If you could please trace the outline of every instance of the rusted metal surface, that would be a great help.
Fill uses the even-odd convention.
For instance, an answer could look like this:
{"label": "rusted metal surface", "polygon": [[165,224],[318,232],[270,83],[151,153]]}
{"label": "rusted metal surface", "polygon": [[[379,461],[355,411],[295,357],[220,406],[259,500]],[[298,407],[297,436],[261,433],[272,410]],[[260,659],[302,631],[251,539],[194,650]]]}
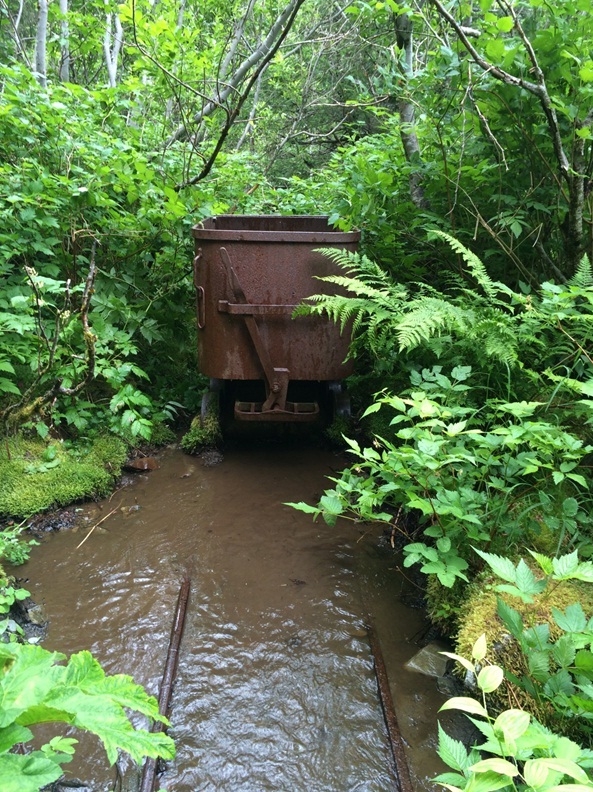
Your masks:
{"label": "rusted metal surface", "polygon": [[[168,716],[172,692],[177,670],[179,651],[185,622],[185,618],[191,583],[189,578],[185,577],[180,588],[171,633],[163,677],[161,683],[158,701],[160,715]],[[157,769],[157,760],[153,758],[147,758],[144,764],[142,778],[139,792],[153,792],[155,784]],[[153,733],[162,731],[166,728],[162,722],[153,723],[151,730]]]}
{"label": "rusted metal surface", "polygon": [[397,778],[397,792],[414,792],[411,781],[404,743],[399,727],[391,693],[385,664],[380,644],[370,619],[368,619],[366,626],[371,651],[373,655],[374,665],[382,708],[386,725]]}
{"label": "rusted metal surface", "polygon": [[[335,265],[326,257],[313,251],[321,247],[356,248],[360,236],[358,232],[345,233],[331,230],[325,217],[293,217],[219,216],[208,220],[193,229],[196,246],[195,283],[200,292],[199,301],[199,320],[202,326],[199,336],[200,370],[209,377],[227,380],[261,380],[264,372],[244,321],[234,315],[237,303],[254,306],[251,316],[258,316],[259,333],[275,368],[288,368],[291,380],[339,380],[351,373],[351,364],[344,364],[350,338],[341,336],[336,326],[320,317],[291,318],[292,308],[308,296],[328,289],[327,285],[315,279],[337,272]],[[225,248],[246,299],[237,301],[228,271],[221,258],[221,248]]]}
{"label": "rusted metal surface", "polygon": [[338,272],[335,264],[316,250],[324,247],[356,249],[360,236],[359,232],[344,232],[333,230],[324,216],[274,216],[225,215],[209,218],[192,230],[195,240],[194,279],[197,295],[198,347],[201,372],[212,378],[223,381],[242,380],[263,380],[266,386],[266,398],[260,404],[239,402],[235,405],[235,416],[247,420],[313,420],[319,411],[313,403],[287,401],[289,381],[338,381],[352,372],[352,362],[345,363],[349,345],[349,333],[341,334],[339,328],[324,317],[292,317],[293,309],[307,297],[333,288],[317,279]]}

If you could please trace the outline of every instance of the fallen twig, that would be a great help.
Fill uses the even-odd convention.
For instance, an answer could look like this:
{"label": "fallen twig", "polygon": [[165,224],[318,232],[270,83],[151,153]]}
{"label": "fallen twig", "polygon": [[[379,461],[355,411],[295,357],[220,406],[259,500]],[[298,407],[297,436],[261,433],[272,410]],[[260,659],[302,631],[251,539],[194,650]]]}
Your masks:
{"label": "fallen twig", "polygon": [[78,550],[86,541],[95,529],[96,528],[121,507],[121,502],[120,505],[111,510],[111,511],[100,520],[92,526],[90,530],[80,543],[79,543],[75,549]]}

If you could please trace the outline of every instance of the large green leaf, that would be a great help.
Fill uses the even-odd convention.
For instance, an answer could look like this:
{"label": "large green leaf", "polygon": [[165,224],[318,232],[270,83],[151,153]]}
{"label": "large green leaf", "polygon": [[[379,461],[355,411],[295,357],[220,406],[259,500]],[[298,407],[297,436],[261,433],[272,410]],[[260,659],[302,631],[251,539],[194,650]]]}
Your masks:
{"label": "large green leaf", "polygon": [[32,735],[31,731],[23,726],[12,724],[0,729],[0,754],[6,752],[16,744],[20,742],[25,742],[31,739]]}
{"label": "large green leaf", "polygon": [[501,732],[504,736],[505,741],[516,740],[522,736],[529,727],[530,719],[530,714],[522,710],[514,709],[510,709],[502,712],[496,719],[493,726],[495,732]]}
{"label": "large green leaf", "polygon": [[450,767],[461,772],[465,770],[468,764],[468,754],[467,750],[461,741],[456,740],[451,737],[444,731],[439,723],[438,725],[439,741],[438,753],[442,760]]}
{"label": "large green leaf", "polygon": [[490,693],[497,689],[501,684],[504,678],[504,671],[500,666],[490,665],[481,669],[478,675],[477,682],[479,688],[485,693]]}
{"label": "large green leaf", "polygon": [[[11,658],[8,669],[0,683],[3,700],[1,714],[9,728],[10,721],[18,720],[18,728],[43,722],[66,722],[96,734],[103,741],[110,763],[116,762],[118,750],[126,751],[135,761],[140,762],[144,756],[173,758],[174,752],[173,740],[163,733],[151,733],[133,728],[124,708],[135,710],[149,717],[167,723],[166,719],[160,716],[156,699],[150,696],[127,675],[107,676],[89,652],[81,652],[71,657],[67,666],[54,665],[55,661],[63,658],[61,654],[48,652],[40,647],[15,644],[4,652]],[[8,742],[16,736],[27,738],[30,732],[23,728],[19,732],[6,732]]]}
{"label": "large green leaf", "polygon": [[104,744],[110,763],[117,761],[118,749],[128,752],[137,763],[145,756],[155,757],[162,755],[166,758],[172,758],[174,751],[172,739],[163,734],[150,734],[144,731],[135,730],[121,706],[115,703],[111,695],[95,692],[88,694],[75,687],[63,687],[52,691],[47,699],[47,703],[58,710],[63,710],[73,714],[73,724],[78,727],[90,731],[98,736]]}
{"label": "large green leaf", "polygon": [[36,792],[55,781],[62,776],[63,772],[59,764],[48,758],[38,750],[28,755],[10,754],[0,754],[0,789],[4,792]]}
{"label": "large green leaf", "polygon": [[486,718],[489,715],[483,705],[475,699],[467,697],[452,697],[442,705],[439,711],[453,709],[457,709],[471,714],[478,715]]}
{"label": "large green leaf", "polygon": [[159,714],[157,701],[155,697],[150,695],[129,676],[123,674],[107,676],[96,659],[87,651],[83,651],[71,656],[65,671],[63,683],[67,685],[75,686],[88,693],[106,696],[119,705],[139,712],[153,719],[168,723],[167,719]]}
{"label": "large green leaf", "polygon": [[19,715],[29,708],[42,702],[64,669],[55,665],[56,660],[63,659],[63,655],[49,652],[38,646],[13,644],[8,646],[19,647],[18,651],[13,652],[13,658],[8,671],[0,680],[0,727],[8,725],[17,719]]}
{"label": "large green leaf", "polygon": [[564,612],[560,611],[558,608],[552,607],[552,612],[557,625],[566,632],[581,632],[586,628],[587,620],[582,607],[580,603],[574,603],[567,606]]}

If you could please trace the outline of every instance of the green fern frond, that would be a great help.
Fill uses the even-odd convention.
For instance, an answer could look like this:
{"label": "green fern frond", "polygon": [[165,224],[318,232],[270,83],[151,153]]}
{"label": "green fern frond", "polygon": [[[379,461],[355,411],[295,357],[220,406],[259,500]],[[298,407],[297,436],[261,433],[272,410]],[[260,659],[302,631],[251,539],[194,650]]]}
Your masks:
{"label": "green fern frond", "polygon": [[493,281],[490,277],[485,266],[478,256],[468,249],[454,237],[440,230],[434,230],[430,232],[446,240],[454,251],[462,256],[470,272],[488,297],[493,301],[501,292],[511,297],[514,293],[504,284],[497,281]]}
{"label": "green fern frond", "polygon": [[336,275],[316,278],[325,283],[335,285],[351,293],[356,297],[362,297],[387,303],[396,299],[406,299],[407,293],[405,289],[394,287],[379,289],[361,278]]}
{"label": "green fern frond", "polygon": [[487,357],[497,359],[504,364],[509,366],[513,366],[517,363],[518,357],[518,348],[517,337],[510,326],[506,326],[498,322],[492,320],[488,320],[480,323],[476,329],[479,334],[483,336],[483,346],[484,352]]}
{"label": "green fern frond", "polygon": [[437,232],[462,255],[481,288],[472,290],[461,282],[451,295],[444,294],[428,284],[411,284],[415,297],[365,256],[345,250],[328,249],[320,251],[342,269],[343,273],[318,278],[328,289],[337,290],[338,294],[318,294],[306,300],[294,313],[326,315],[344,330],[349,325],[355,337],[364,334],[365,346],[378,358],[387,360],[399,352],[412,350],[421,345],[434,346],[439,339],[449,338],[448,344],[458,343],[475,357],[498,361],[508,366],[516,365],[519,346],[524,347],[532,336],[535,347],[542,321],[535,301],[530,301],[529,310],[516,313],[516,295],[508,287],[491,280],[479,258],[449,235]]}
{"label": "green fern frond", "polygon": [[589,289],[593,287],[593,270],[591,264],[587,255],[584,255],[579,264],[573,277],[568,281],[568,285],[584,289]]}
{"label": "green fern frond", "polygon": [[348,324],[352,323],[352,332],[357,333],[365,325],[372,350],[379,342],[380,328],[384,323],[389,324],[402,314],[402,305],[408,297],[407,291],[388,276],[380,267],[365,256],[347,250],[330,248],[318,250],[345,271],[346,275],[336,274],[317,278],[323,283],[336,288],[348,294],[318,294],[310,297],[296,309],[293,315],[297,316],[310,315],[326,315],[343,330]]}
{"label": "green fern frond", "polygon": [[462,319],[463,310],[457,306],[442,299],[430,297],[421,297],[411,303],[404,317],[396,326],[396,332],[400,350],[411,350],[430,338],[442,329],[458,325]]}
{"label": "green fern frond", "polygon": [[332,248],[321,248],[314,251],[321,253],[332,261],[337,266],[349,274],[354,274],[366,283],[375,287],[388,289],[393,286],[393,282],[386,272],[377,264],[364,255],[349,250]]}

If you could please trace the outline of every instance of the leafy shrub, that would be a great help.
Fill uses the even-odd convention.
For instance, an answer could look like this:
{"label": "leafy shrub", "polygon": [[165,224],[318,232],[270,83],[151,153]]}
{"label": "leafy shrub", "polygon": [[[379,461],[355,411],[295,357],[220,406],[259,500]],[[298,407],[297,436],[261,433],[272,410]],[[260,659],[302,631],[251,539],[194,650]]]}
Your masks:
{"label": "leafy shrub", "polygon": [[505,710],[494,717],[489,711],[486,696],[500,688],[504,675],[503,667],[487,663],[487,641],[483,634],[474,644],[471,654],[472,660],[456,654],[443,653],[461,664],[475,679],[482,700],[466,697],[455,697],[447,701],[440,710],[459,710],[465,713],[486,739],[468,751],[460,741],[452,739],[439,725],[439,755],[453,771],[441,774],[433,779],[451,792],[493,792],[497,790],[519,792],[554,792],[565,789],[569,792],[585,792],[593,787],[589,769],[593,766],[593,752],[562,735],[550,731],[525,711],[516,707]]}
{"label": "leafy shrub", "polygon": [[536,564],[528,565],[523,559],[515,564],[508,558],[489,553],[479,552],[496,577],[505,581],[497,584],[494,577],[483,575],[472,589],[460,618],[460,628],[456,643],[458,654],[465,655],[481,632],[485,631],[492,655],[506,667],[505,680],[497,694],[503,699],[521,701],[524,708],[533,713],[543,722],[555,730],[589,740],[593,731],[593,573],[593,564],[589,561],[581,561],[575,552],[552,558],[539,553],[531,553]]}
{"label": "leafy shrub", "polygon": [[574,497],[567,497],[565,481],[578,492],[587,484],[581,472],[575,472],[590,448],[555,425],[543,420],[528,420],[541,404],[488,401],[481,413],[467,404],[472,379],[470,367],[456,367],[448,378],[439,367],[414,375],[412,390],[400,396],[381,395],[366,413],[387,408],[391,413],[392,436],[375,439],[373,445],[362,449],[356,441],[347,441],[357,463],[332,481],[337,485],[322,497],[317,507],[297,503],[296,507],[334,524],[338,516],[350,514],[357,519],[384,522],[401,531],[397,515],[401,509],[418,514],[427,542],[416,541],[404,546],[405,566],[420,563],[422,573],[436,575],[443,585],[450,588],[458,577],[466,581],[473,545],[509,547],[522,541],[531,510],[520,508],[526,493],[544,491],[547,504],[555,503],[567,519],[561,523],[554,517],[558,544],[562,544],[568,529],[572,540],[578,537],[577,515],[586,528],[591,520]]}

